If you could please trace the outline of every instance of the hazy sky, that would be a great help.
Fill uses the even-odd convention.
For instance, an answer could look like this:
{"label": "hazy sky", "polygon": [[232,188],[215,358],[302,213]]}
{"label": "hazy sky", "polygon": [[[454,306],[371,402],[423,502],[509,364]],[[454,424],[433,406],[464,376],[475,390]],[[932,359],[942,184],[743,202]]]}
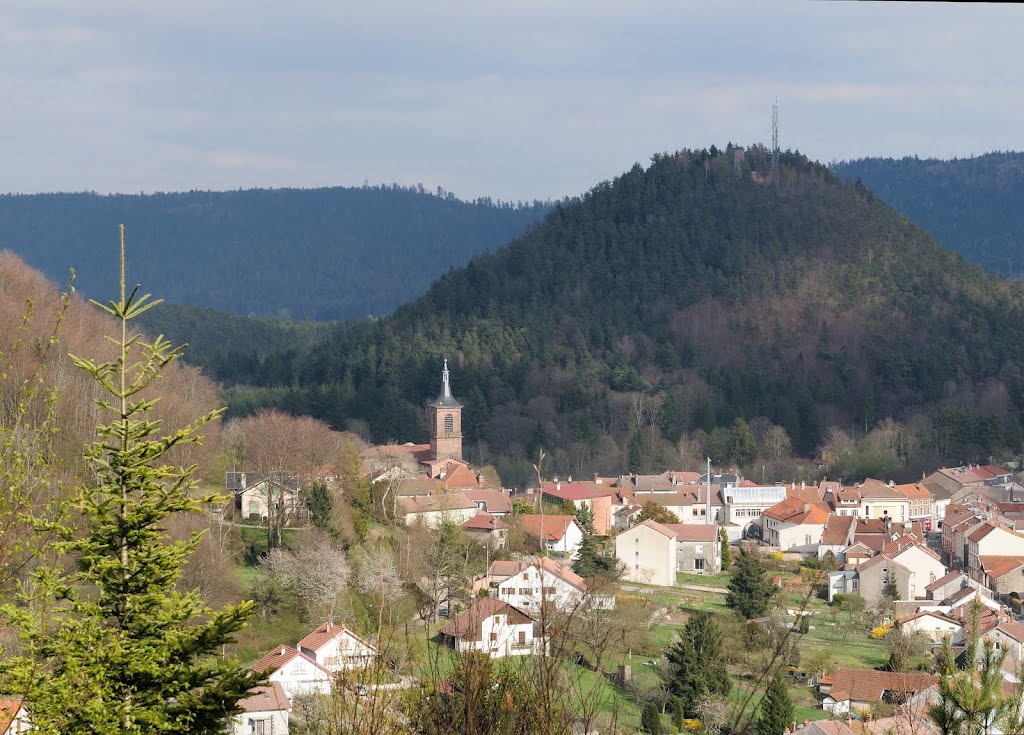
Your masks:
{"label": "hazy sky", "polygon": [[771,103],[779,97],[782,148],[798,148],[821,161],[870,155],[966,156],[995,149],[1024,149],[1024,9],[1013,6],[823,2],[658,2],[586,0],[475,0],[464,2],[409,0],[171,0],[160,2],[100,0],[1,0],[0,5],[0,191],[90,190],[127,192],[396,182],[444,187],[463,197],[542,198],[579,193],[662,150],[769,141]]}

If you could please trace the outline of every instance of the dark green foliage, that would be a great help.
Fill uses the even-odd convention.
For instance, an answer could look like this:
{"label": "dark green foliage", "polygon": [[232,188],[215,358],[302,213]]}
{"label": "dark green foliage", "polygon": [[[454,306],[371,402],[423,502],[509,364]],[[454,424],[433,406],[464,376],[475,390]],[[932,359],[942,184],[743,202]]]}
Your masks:
{"label": "dark green foliage", "polygon": [[897,581],[894,573],[890,571],[886,575],[883,588],[883,595],[887,598],[892,601],[899,599],[899,593],[897,585]]}
{"label": "dark green foliage", "polygon": [[662,722],[660,710],[654,701],[647,701],[642,709],[641,718],[641,726],[642,732],[652,735],[661,735],[662,731]]}
{"label": "dark green foliage", "polygon": [[726,597],[726,605],[747,619],[762,617],[767,613],[771,602],[777,591],[768,575],[762,560],[753,553],[741,548],[736,563],[736,569],[728,585],[729,592]]}
{"label": "dark green foliage", "polygon": [[[909,422],[917,412],[921,463],[975,462],[1019,447],[1024,396],[1024,291],[992,280],[935,241],[863,188],[842,181],[797,153],[782,155],[780,185],[758,185],[748,175],[766,165],[763,150],[679,151],[597,186],[578,202],[561,204],[519,240],[443,275],[425,295],[381,321],[335,324],[315,343],[215,365],[215,378],[261,387],[229,391],[231,412],[241,414],[266,406],[320,417],[339,429],[352,420],[365,422],[372,440],[425,441],[423,403],[436,395],[441,359],[450,356],[455,394],[475,403],[465,431],[486,446],[491,461],[520,486],[531,480],[528,461],[540,445],[549,450],[549,471],[647,472],[663,469],[677,456],[666,440],[703,429],[713,458],[743,463],[751,460],[750,435],[736,420],[762,417],[785,430],[797,455],[813,456],[830,424],[871,428],[886,416]],[[734,175],[735,152],[745,156],[742,175]],[[984,394],[986,411],[942,406],[976,406]]]}
{"label": "dark green foliage", "polygon": [[331,520],[333,505],[333,499],[329,489],[324,482],[315,482],[312,487],[307,503],[311,522],[318,528],[325,530],[331,529]]}
{"label": "dark green foliage", "polygon": [[0,196],[0,250],[10,249],[52,278],[65,279],[69,266],[76,268],[78,289],[94,296],[109,279],[108,233],[111,221],[123,221],[134,233],[131,281],[148,283],[172,302],[268,316],[325,320],[385,314],[422,292],[443,273],[522,234],[550,209],[548,204],[516,205],[483,199],[466,203],[445,192],[428,193],[419,188],[380,186],[355,188],[288,189],[139,195],[53,194]]}
{"label": "dark green foliage", "polygon": [[791,727],[794,721],[795,708],[789,694],[788,688],[781,676],[777,674],[768,685],[765,695],[760,704],[758,717],[755,726],[755,735],[781,735],[786,730]]}
{"label": "dark green foliage", "polygon": [[749,466],[758,455],[758,446],[755,437],[748,424],[742,418],[737,418],[732,427],[729,438],[729,457],[737,466],[744,467]]}
{"label": "dark green foliage", "polygon": [[[40,558],[17,603],[3,606],[4,623],[21,634],[20,650],[0,663],[0,689],[22,695],[32,718],[32,731],[47,735],[134,735],[185,732],[210,735],[222,734],[240,699],[263,678],[235,660],[221,658],[221,650],[254,613],[253,603],[245,602],[216,611],[205,605],[198,590],[181,591],[176,587],[184,567],[199,545],[201,534],[173,541],[166,527],[174,515],[204,512],[207,505],[224,499],[195,493],[194,467],[178,468],[167,454],[177,446],[200,442],[199,429],[221,413],[217,410],[165,435],[151,413],[157,400],[151,391],[162,370],[182,352],[161,339],[148,344],[131,337],[111,340],[120,350],[108,363],[74,357],[75,365],[89,374],[101,390],[95,403],[111,420],[97,427],[98,440],[86,449],[85,459],[90,471],[88,484],[77,488],[71,500],[82,516],[70,525],[44,523],[58,539]],[[121,298],[102,307],[123,326],[152,304],[134,292],[126,295],[122,255]]]}
{"label": "dark green foliage", "polygon": [[576,508],[574,515],[577,521],[583,530],[585,534],[591,535],[594,534],[593,512],[588,504],[582,504]]}
{"label": "dark green foliage", "polygon": [[702,611],[696,613],[688,620],[677,641],[668,648],[665,655],[668,661],[667,688],[674,701],[676,712],[688,717],[696,717],[696,705],[701,695],[708,694],[728,695],[730,683],[723,646],[723,631],[711,613]]}
{"label": "dark green foliage", "polygon": [[913,157],[894,159],[869,158],[835,164],[832,169],[845,179],[860,181],[880,197],[968,260],[994,272],[1018,278],[1024,271],[1024,256],[1019,245],[1024,239],[1024,221],[1020,216],[1020,203],[1024,194],[1024,152],[993,152],[981,156],[946,161]]}
{"label": "dark green foliage", "polygon": [[727,571],[732,564],[732,558],[731,549],[729,545],[727,530],[723,527],[719,531],[721,550],[721,561],[722,571]]}
{"label": "dark green foliage", "polygon": [[572,565],[573,571],[585,578],[589,578],[598,576],[611,577],[615,575],[617,563],[617,559],[600,546],[599,540],[591,534],[587,534],[583,537],[577,558]]}

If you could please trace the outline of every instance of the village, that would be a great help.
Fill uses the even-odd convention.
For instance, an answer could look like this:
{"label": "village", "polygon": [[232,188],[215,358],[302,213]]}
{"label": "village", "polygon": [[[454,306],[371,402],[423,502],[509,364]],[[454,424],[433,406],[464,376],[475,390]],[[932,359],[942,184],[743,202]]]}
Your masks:
{"label": "village", "polygon": [[[996,466],[943,467],[909,485],[883,481],[758,484],[727,468],[642,474],[544,479],[538,466],[536,486],[514,491],[496,485],[462,458],[461,405],[454,396],[446,363],[439,397],[429,405],[431,443],[371,446],[362,453],[363,469],[401,525],[429,534],[455,528],[484,555],[480,570],[461,581],[468,595],[440,594],[416,623],[424,642],[418,664],[398,671],[381,630],[351,630],[342,620],[315,621],[300,640],[282,640],[251,666],[269,675],[269,685],[241,702],[233,733],[287,733],[304,701],[342,689],[354,702],[419,686],[428,659],[436,672],[438,657],[474,653],[495,659],[564,655],[576,647],[558,638],[578,629],[555,621],[573,618],[619,628],[644,630],[634,648],[604,650],[583,677],[591,694],[610,695],[576,726],[577,732],[600,732],[612,710],[621,731],[652,730],[638,717],[646,701],[658,698],[668,726],[663,653],[694,613],[737,616],[729,599],[737,556],[756,558],[775,588],[768,611],[745,624],[783,632],[790,660],[785,668],[797,715],[786,730],[799,735],[937,732],[926,711],[938,700],[938,665],[944,645],[962,656],[965,646],[983,643],[1007,654],[1001,662],[1005,690],[1016,692],[1024,659],[1024,623],[1018,621],[1024,584],[1024,486],[1011,470]],[[276,508],[285,526],[301,526],[308,518],[303,477],[231,471],[226,479],[236,513],[253,522],[271,523]],[[762,696],[766,683],[741,670],[757,654],[731,655],[732,697]],[[683,721],[683,730],[709,731],[693,719]],[[628,709],[608,702],[618,697],[630,702]],[[908,650],[894,663],[900,645]]]}

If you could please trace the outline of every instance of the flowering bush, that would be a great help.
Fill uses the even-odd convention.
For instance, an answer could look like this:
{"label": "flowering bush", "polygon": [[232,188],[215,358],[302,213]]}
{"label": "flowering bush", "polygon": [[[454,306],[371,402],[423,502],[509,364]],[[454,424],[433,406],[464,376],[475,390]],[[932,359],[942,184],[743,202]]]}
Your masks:
{"label": "flowering bush", "polygon": [[883,638],[891,631],[891,627],[886,625],[881,625],[872,629],[870,636],[871,639],[876,640]]}
{"label": "flowering bush", "polygon": [[684,729],[688,732],[696,733],[700,732],[702,725],[701,721],[698,719],[683,719],[683,725]]}

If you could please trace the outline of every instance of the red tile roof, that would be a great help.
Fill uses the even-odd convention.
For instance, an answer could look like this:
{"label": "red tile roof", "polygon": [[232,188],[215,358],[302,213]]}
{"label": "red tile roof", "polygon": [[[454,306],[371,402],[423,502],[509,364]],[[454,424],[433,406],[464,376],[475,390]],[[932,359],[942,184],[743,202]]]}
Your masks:
{"label": "red tile roof", "polygon": [[242,712],[255,712],[290,711],[291,707],[290,702],[281,684],[275,681],[267,685],[257,687],[246,697],[238,701],[238,705]]}
{"label": "red tile roof", "polygon": [[962,576],[965,580],[966,578],[961,571],[952,571],[926,586],[926,591],[930,592],[934,592],[951,583]]}
{"label": "red tile roof", "polygon": [[1024,565],[1024,556],[1010,556],[982,555],[979,558],[983,569],[990,577],[997,579]]}
{"label": "red tile roof", "polygon": [[838,546],[845,545],[850,537],[850,531],[854,523],[854,517],[850,516],[846,516],[832,515],[827,521],[823,530],[821,541],[821,545],[828,546]]}
{"label": "red tile roof", "polygon": [[297,648],[303,648],[315,651],[320,650],[329,643],[347,632],[350,635],[357,640],[375,650],[375,647],[370,644],[348,629],[342,624],[333,624],[326,622],[298,642]]}
{"label": "red tile roof", "polygon": [[575,517],[570,515],[551,515],[525,514],[518,516],[519,525],[529,534],[544,541],[558,541],[562,540],[571,524],[575,522]]}
{"label": "red tile roof", "polygon": [[296,649],[286,646],[278,646],[263,656],[257,663],[253,664],[250,668],[259,673],[268,673],[272,671],[276,671],[296,658],[300,657],[313,666],[322,669],[322,667],[310,658]]}
{"label": "red tile roof", "polygon": [[893,489],[910,499],[924,499],[931,498],[932,494],[927,488],[920,484],[916,483],[909,483],[911,484],[896,485]]}
{"label": "red tile roof", "polygon": [[564,500],[582,500],[600,497],[610,497],[616,495],[616,491],[607,485],[590,482],[578,482],[574,483],[562,483],[558,486],[543,487],[543,494]]}
{"label": "red tile roof", "polygon": [[799,524],[823,524],[827,522],[830,511],[824,505],[809,502],[793,495],[763,511],[764,516],[783,522]]}
{"label": "red tile roof", "polygon": [[511,513],[511,502],[509,494],[499,489],[487,488],[471,488],[463,491],[463,495],[475,503],[483,502],[485,506],[483,510],[492,514],[506,514]]}
{"label": "red tile roof", "polygon": [[455,616],[440,632],[445,635],[462,640],[480,641],[483,621],[494,615],[507,615],[509,624],[524,624],[532,622],[532,618],[521,610],[497,598],[488,597],[476,600],[469,608]]}
{"label": "red tile roof", "polygon": [[463,524],[463,527],[470,530],[483,530],[490,531],[508,529],[508,524],[500,518],[485,512],[479,512]]}
{"label": "red tile roof", "polygon": [[719,532],[717,524],[664,524],[666,528],[676,534],[677,541],[690,542],[713,542],[719,540]]}
{"label": "red tile roof", "polygon": [[449,511],[475,509],[478,507],[462,493],[445,493],[441,494],[405,497],[398,498],[398,502],[405,514]]}
{"label": "red tile roof", "polygon": [[636,528],[643,526],[651,529],[671,539],[675,539],[677,535],[676,531],[672,530],[674,526],[662,524],[649,519],[634,526]]}
{"label": "red tile roof", "polygon": [[937,677],[929,674],[906,672],[895,672],[840,668],[835,674],[833,686],[828,696],[837,701],[875,702],[881,701],[886,692],[911,693],[922,691],[938,682]]}
{"label": "red tile roof", "polygon": [[11,725],[14,721],[22,707],[22,700],[2,700],[0,703],[0,735],[7,733]]}

